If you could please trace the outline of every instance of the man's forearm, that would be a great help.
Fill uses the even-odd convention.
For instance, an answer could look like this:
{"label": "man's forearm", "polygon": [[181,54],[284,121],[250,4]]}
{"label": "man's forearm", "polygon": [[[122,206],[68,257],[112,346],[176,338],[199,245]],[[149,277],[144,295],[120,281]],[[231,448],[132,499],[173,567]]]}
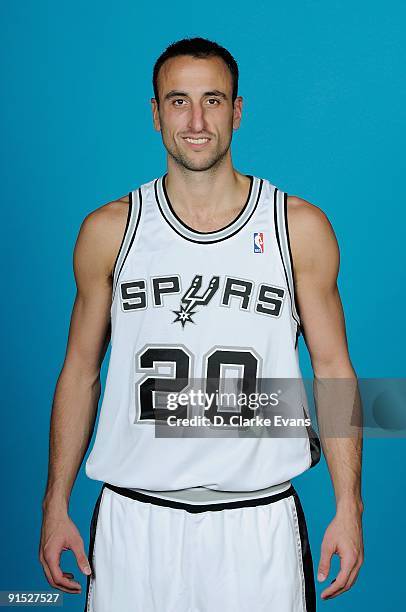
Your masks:
{"label": "man's forearm", "polygon": [[333,484],[337,507],[363,512],[361,493],[362,445],[362,411],[356,375],[351,368],[337,368],[318,369],[314,382],[314,392],[316,404],[320,439]]}
{"label": "man's forearm", "polygon": [[71,491],[77,474],[84,456],[88,447],[93,430],[101,388],[99,376],[90,377],[68,367],[63,369],[57,383],[54,397],[51,420],[50,437],[48,479],[43,504],[43,508],[56,507],[67,511]]}
{"label": "man's forearm", "polygon": [[352,438],[343,438],[321,437],[322,446],[333,484],[335,495],[337,508],[346,508],[349,510],[363,511],[363,507],[361,495],[361,475],[362,453],[362,435]]}

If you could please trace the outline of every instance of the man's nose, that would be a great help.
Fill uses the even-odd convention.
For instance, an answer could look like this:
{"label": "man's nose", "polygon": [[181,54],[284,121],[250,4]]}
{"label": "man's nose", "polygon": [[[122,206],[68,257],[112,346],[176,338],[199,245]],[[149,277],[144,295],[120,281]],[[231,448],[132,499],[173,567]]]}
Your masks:
{"label": "man's nose", "polygon": [[199,132],[203,130],[204,124],[204,111],[200,105],[195,105],[191,107],[191,114],[189,124],[190,128],[195,132]]}

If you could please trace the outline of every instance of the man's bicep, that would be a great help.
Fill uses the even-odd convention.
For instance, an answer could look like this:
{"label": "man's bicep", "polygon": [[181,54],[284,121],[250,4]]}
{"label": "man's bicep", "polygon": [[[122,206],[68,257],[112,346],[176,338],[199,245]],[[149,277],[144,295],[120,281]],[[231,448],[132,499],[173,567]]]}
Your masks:
{"label": "man's bicep", "polygon": [[83,375],[93,379],[97,378],[108,344],[110,336],[110,314],[112,289],[111,278],[111,242],[106,232],[105,222],[99,212],[88,215],[82,224],[75,247],[73,261],[77,291],[73,308],[69,332],[68,343],[64,368],[71,367]]}
{"label": "man's bicep", "polygon": [[337,287],[328,287],[318,284],[311,286],[312,275],[308,275],[298,286],[297,292],[304,338],[309,351],[314,371],[317,375],[321,368],[326,368],[330,365],[344,364],[348,359],[348,352],[343,311],[339,292]]}
{"label": "man's bicep", "polygon": [[337,241],[330,223],[324,213],[315,207],[310,206],[299,211],[298,215],[293,219],[291,237],[296,283],[295,290],[306,344],[309,350],[314,371],[316,375],[328,376],[329,366],[337,372],[337,367],[349,367],[349,360],[344,315],[337,283],[339,267],[339,251]]}

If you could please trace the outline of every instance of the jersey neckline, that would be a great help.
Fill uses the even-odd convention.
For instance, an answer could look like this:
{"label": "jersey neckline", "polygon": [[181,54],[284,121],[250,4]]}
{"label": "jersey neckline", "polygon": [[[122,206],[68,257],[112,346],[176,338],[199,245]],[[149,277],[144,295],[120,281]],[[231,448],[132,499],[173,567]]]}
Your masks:
{"label": "jersey neckline", "polygon": [[211,244],[215,242],[221,241],[232,236],[242,229],[250,219],[256,208],[259,200],[262,189],[263,180],[251,175],[244,175],[251,179],[248,195],[245,203],[243,207],[236,217],[228,224],[218,230],[207,232],[203,232],[193,229],[181,220],[174,210],[166,190],[165,181],[167,174],[166,172],[164,175],[155,180],[154,186],[156,202],[163,217],[176,233],[181,236],[192,242]]}

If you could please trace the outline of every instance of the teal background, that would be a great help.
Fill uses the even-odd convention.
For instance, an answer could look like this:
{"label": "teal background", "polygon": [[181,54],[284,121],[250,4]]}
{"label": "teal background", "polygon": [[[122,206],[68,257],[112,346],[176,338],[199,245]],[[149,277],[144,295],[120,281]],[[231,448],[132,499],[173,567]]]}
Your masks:
{"label": "teal background", "polygon": [[[238,60],[241,74],[239,94],[245,98],[242,128],[233,137],[233,161],[238,170],[264,177],[291,194],[299,195],[323,209],[334,226],[341,249],[340,293],[344,304],[351,358],[360,377],[403,377],[405,358],[404,196],[405,86],[404,2],[396,1],[326,1],[186,3],[115,1],[2,1],[0,5],[2,58],[1,171],[3,292],[2,307],[2,388],[4,433],[1,454],[1,590],[47,589],[47,585],[37,558],[42,496],[46,476],[49,417],[54,389],[64,357],[71,309],[75,293],[71,256],[81,221],[90,211],[165,172],[165,153],[159,135],[153,131],[150,108],[152,66],[159,53],[171,42],[185,36],[204,36],[225,45]],[[404,605],[404,520],[405,440],[365,440],[363,481],[365,561],[353,590],[329,602],[320,602],[320,610],[401,610]],[[334,498],[325,461],[294,481],[305,508],[316,570],[325,529],[334,515]],[[70,512],[87,544],[89,520],[100,485],[87,479],[81,469],[72,497]],[[83,596],[64,595],[66,610],[82,610]],[[301,345],[303,375],[312,375],[305,347]],[[71,553],[64,554],[64,569],[75,568]]]}

